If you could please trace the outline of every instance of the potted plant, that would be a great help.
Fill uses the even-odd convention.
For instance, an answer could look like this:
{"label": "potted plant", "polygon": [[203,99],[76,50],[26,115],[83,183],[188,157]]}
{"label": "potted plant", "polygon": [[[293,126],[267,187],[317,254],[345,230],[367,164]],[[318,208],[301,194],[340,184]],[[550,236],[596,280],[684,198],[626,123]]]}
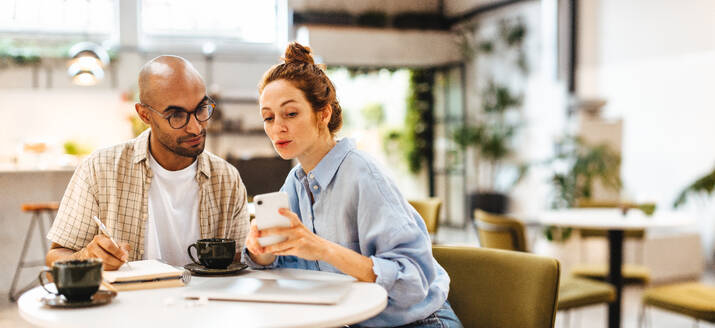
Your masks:
{"label": "potted plant", "polygon": [[673,207],[676,208],[684,204],[690,196],[694,195],[701,194],[711,195],[715,187],[715,168],[714,170],[699,178],[681,191],[674,202]]}
{"label": "potted plant", "polygon": [[[555,168],[550,181],[555,189],[555,193],[552,204],[552,208],[568,208],[576,206],[578,201],[592,198],[593,187],[597,180],[607,189],[620,190],[622,183],[620,176],[620,155],[605,144],[595,145],[586,144],[578,137],[567,136],[557,143],[554,157],[546,162]],[[559,229],[552,227],[546,227],[544,231],[547,240],[567,240],[571,233],[571,228]]]}
{"label": "potted plant", "polygon": [[[512,94],[509,88],[491,81],[484,92],[480,119],[475,123],[471,124],[467,123],[455,130],[452,136],[454,141],[465,153],[468,148],[473,149],[475,173],[478,179],[477,190],[469,194],[469,213],[478,208],[493,213],[506,213],[508,202],[506,194],[513,185],[524,175],[527,166],[509,161],[513,153],[513,140],[521,123],[512,117],[519,117],[510,113],[518,111],[521,104],[521,97]],[[512,176],[508,181],[504,182],[506,174]]]}
{"label": "potted plant", "polygon": [[477,66],[483,65],[484,69],[475,71],[477,75],[481,75],[487,81],[481,91],[481,103],[479,108],[470,111],[476,118],[472,121],[467,121],[452,133],[452,138],[465,154],[468,149],[472,149],[473,163],[468,168],[474,172],[477,180],[475,189],[467,194],[467,216],[470,217],[476,207],[491,213],[506,213],[509,203],[507,194],[511,189],[525,174],[527,165],[514,160],[515,141],[522,123],[520,112],[523,97],[514,81],[523,82],[527,73],[524,43],[527,33],[527,28],[522,17],[500,19],[494,29],[486,29],[493,32],[485,32],[474,22],[461,25],[456,28],[456,40],[465,61],[470,62]]}

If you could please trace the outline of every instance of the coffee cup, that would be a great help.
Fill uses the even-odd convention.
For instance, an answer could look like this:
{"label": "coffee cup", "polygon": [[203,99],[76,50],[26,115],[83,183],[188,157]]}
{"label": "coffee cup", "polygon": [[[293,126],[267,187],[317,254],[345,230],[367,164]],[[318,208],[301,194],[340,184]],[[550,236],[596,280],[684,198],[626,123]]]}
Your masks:
{"label": "coffee cup", "polygon": [[[208,239],[201,239],[190,245],[187,249],[188,254],[192,261],[197,264],[212,269],[226,269],[234,260],[236,253],[236,245],[235,240],[231,239],[215,238],[210,238]],[[192,246],[196,250],[198,261],[194,257],[191,251]]]}
{"label": "coffee cup", "polygon": [[[43,289],[51,294],[64,296],[68,302],[78,302],[89,301],[97,291],[102,281],[102,259],[88,259],[86,260],[78,260],[56,261],[49,270],[44,270],[40,272],[38,278]],[[52,277],[58,293],[53,293],[46,288],[42,277],[47,273],[51,273]]]}

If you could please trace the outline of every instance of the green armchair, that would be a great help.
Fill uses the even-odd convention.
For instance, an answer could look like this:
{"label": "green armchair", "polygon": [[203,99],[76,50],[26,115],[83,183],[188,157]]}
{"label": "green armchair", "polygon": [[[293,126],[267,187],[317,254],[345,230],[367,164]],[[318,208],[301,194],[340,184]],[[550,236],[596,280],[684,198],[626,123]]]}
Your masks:
{"label": "green armchair", "polygon": [[524,253],[474,247],[446,246],[432,246],[433,254],[435,258],[449,274],[451,280],[448,300],[465,327],[505,327],[540,328],[553,327],[555,318],[559,285],[560,265],[556,259]]}

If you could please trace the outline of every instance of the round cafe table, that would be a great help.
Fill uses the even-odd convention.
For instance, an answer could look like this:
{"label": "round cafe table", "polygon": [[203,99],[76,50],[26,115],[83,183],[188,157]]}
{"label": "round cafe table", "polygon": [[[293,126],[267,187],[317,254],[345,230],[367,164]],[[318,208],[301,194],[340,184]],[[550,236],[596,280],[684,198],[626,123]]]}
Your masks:
{"label": "round cafe table", "polygon": [[528,216],[529,220],[544,226],[556,226],[589,229],[596,229],[608,231],[609,251],[609,270],[607,281],[613,285],[616,290],[616,300],[609,304],[608,317],[608,327],[616,328],[621,326],[621,306],[623,283],[622,271],[623,261],[623,236],[625,230],[639,230],[651,228],[667,228],[694,224],[695,220],[680,213],[657,211],[651,216],[644,215],[642,211],[635,209],[629,210],[625,216],[620,209],[601,209],[584,208],[580,209],[568,209],[543,212]]}
{"label": "round cafe table", "polygon": [[374,283],[355,282],[353,278],[343,275],[325,272],[290,269],[278,269],[276,270],[245,270],[241,275],[226,277],[192,277],[188,285],[207,279],[238,279],[244,277],[275,279],[345,280],[353,281],[351,291],[336,305],[322,305],[226,301],[202,301],[183,299],[183,288],[170,288],[128,291],[121,291],[109,304],[93,307],[69,309],[57,309],[44,306],[39,299],[47,294],[41,287],[34,288],[23,294],[18,301],[19,312],[24,319],[34,325],[53,328],[70,327],[207,327],[334,327],[357,323],[378,315],[387,305],[387,293],[382,287]]}

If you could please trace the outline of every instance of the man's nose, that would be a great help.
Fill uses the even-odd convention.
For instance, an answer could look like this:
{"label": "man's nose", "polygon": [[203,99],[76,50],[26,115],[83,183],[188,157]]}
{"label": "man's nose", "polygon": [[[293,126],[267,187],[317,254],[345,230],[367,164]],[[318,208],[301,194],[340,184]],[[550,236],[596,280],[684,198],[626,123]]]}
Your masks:
{"label": "man's nose", "polygon": [[202,129],[201,122],[198,121],[193,113],[192,113],[190,114],[189,115],[189,121],[186,126],[186,132],[190,133],[191,134],[198,135],[201,133]]}

